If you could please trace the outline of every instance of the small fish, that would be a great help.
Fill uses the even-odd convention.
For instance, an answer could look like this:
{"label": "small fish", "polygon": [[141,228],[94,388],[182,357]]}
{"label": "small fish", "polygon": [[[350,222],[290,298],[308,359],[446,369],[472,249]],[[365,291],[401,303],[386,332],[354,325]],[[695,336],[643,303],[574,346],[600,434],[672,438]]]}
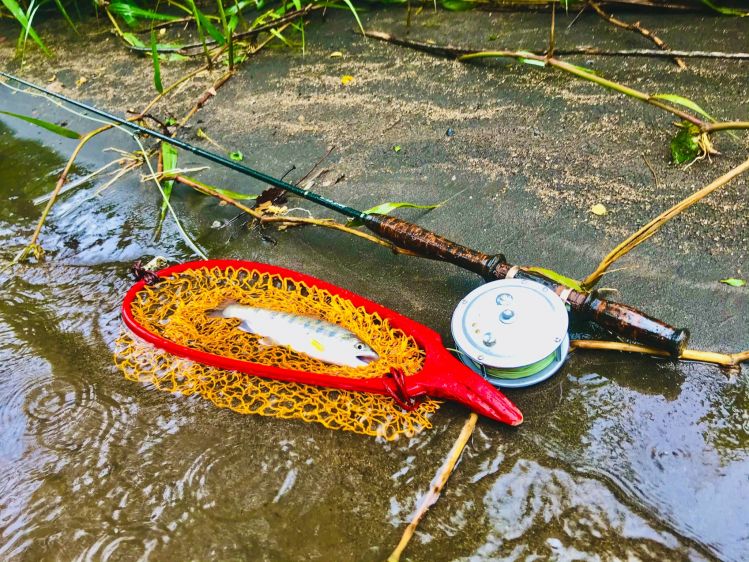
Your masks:
{"label": "small fish", "polygon": [[234,301],[227,301],[218,308],[207,312],[208,317],[236,318],[242,320],[239,329],[260,336],[259,344],[271,346],[287,346],[293,350],[324,362],[342,366],[357,367],[364,366],[380,358],[374,351],[351,332],[339,326],[313,317],[239,304]]}

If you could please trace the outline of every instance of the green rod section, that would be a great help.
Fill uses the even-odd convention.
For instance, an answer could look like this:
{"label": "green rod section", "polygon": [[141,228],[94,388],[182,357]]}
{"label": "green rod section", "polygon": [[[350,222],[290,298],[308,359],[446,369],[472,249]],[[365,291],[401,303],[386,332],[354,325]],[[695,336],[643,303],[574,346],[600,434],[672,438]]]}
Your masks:
{"label": "green rod section", "polygon": [[316,203],[354,219],[365,219],[368,215],[363,212],[347,206],[325,197],[238,163],[212,152],[200,148],[183,141],[131,122],[107,112],[67,97],[61,94],[49,91],[42,87],[4,72],[0,71],[1,76],[91,113],[140,133],[156,138],[181,149],[255,179],[263,183],[279,188]]}

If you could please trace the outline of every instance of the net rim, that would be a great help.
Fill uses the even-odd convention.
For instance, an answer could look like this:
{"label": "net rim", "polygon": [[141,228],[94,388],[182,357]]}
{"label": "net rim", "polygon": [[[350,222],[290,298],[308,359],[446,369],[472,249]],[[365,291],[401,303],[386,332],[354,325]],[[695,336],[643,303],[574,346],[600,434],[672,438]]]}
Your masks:
{"label": "net rim", "polygon": [[[127,292],[122,303],[122,317],[125,324],[136,336],[174,355],[218,368],[237,371],[260,377],[362,392],[373,392],[389,395],[390,380],[387,376],[357,379],[334,375],[313,373],[260,364],[210,353],[181,345],[148,330],[135,319],[132,310],[132,303],[145,285],[145,280],[137,281]],[[271,275],[277,275],[327,291],[350,301],[358,308],[362,307],[366,313],[375,313],[388,320],[392,326],[413,337],[425,353],[425,360],[421,370],[406,377],[412,383],[431,373],[436,373],[440,362],[454,358],[443,348],[440,335],[431,329],[381,305],[330,283],[302,273],[277,266],[251,261],[218,259],[184,262],[156,272],[159,277],[165,277],[191,270],[218,268],[224,270],[231,268],[258,272]]]}

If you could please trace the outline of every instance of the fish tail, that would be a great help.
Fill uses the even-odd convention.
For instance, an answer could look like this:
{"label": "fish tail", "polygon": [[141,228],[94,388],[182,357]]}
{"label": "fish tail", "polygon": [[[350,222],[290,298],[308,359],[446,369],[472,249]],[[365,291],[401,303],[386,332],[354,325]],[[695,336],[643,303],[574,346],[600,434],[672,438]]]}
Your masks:
{"label": "fish tail", "polygon": [[220,303],[218,307],[206,311],[206,316],[211,318],[224,317],[224,313],[225,309],[229,306],[237,303],[236,299],[226,299]]}

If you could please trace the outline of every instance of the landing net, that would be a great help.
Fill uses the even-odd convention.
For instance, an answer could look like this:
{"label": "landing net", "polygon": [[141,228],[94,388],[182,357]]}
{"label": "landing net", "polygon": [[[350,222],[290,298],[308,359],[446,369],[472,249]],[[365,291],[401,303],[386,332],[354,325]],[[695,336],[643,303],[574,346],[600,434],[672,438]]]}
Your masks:
{"label": "landing net", "polygon": [[[391,326],[387,318],[366,311],[342,296],[295,279],[255,269],[204,267],[174,273],[153,285],[144,285],[131,302],[132,316],[143,328],[171,342],[196,350],[261,365],[350,378],[383,377],[396,368],[407,376],[422,369],[425,355],[413,337]],[[380,394],[357,392],[259,377],[242,372],[227,370],[180,358],[141,340],[125,329],[117,341],[115,361],[128,380],[151,383],[160,390],[188,395],[197,394],[221,407],[243,414],[254,414],[319,423],[329,428],[346,430],[392,440],[402,434],[411,435],[431,426],[429,416],[439,408],[439,402],[427,398],[411,411],[404,410],[392,398]],[[240,320],[210,317],[205,313],[218,307],[228,299],[249,306],[266,308],[318,318],[342,326],[355,334],[379,355],[379,360],[359,368],[328,364],[285,347],[260,345],[258,336],[239,329]]]}

